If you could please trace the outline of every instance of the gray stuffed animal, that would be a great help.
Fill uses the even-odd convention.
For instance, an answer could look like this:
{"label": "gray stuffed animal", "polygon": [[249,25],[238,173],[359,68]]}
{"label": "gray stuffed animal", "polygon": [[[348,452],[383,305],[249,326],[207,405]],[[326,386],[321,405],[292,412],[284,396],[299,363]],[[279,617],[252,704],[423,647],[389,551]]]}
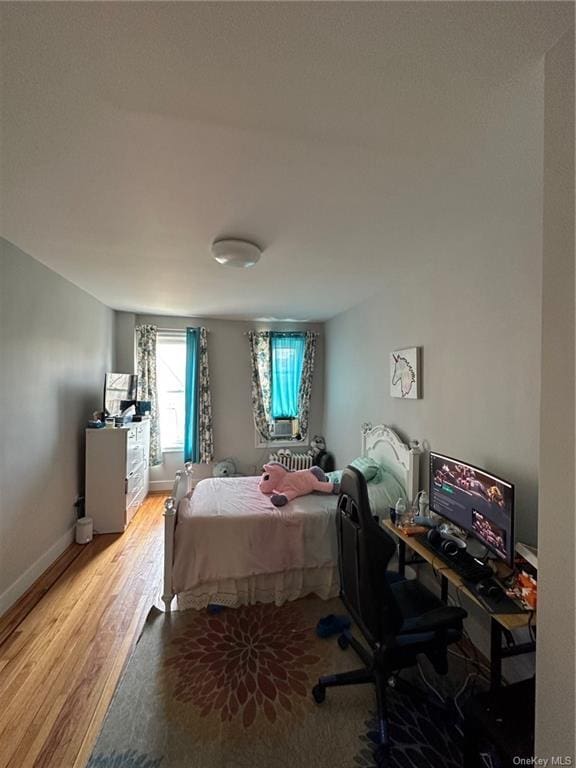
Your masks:
{"label": "gray stuffed animal", "polygon": [[321,468],[325,472],[332,472],[335,468],[335,463],[333,455],[326,451],[325,439],[320,435],[314,435],[311,441],[311,446],[313,454],[314,454],[313,465]]}
{"label": "gray stuffed animal", "polygon": [[227,458],[216,463],[213,468],[213,476],[222,478],[225,477],[230,477],[236,474],[236,467],[234,462],[231,458]]}

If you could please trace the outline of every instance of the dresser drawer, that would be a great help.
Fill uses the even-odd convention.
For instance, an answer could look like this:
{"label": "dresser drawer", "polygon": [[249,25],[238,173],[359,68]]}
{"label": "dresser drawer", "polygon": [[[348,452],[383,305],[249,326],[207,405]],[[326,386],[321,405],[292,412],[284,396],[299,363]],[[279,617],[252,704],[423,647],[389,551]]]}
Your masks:
{"label": "dresser drawer", "polygon": [[132,496],[129,503],[127,503],[126,510],[126,523],[128,524],[138,510],[144,499],[146,494],[144,486],[140,486],[136,493]]}
{"label": "dresser drawer", "polygon": [[130,502],[130,500],[134,498],[144,485],[145,471],[146,466],[144,462],[139,462],[136,467],[126,478],[126,500],[127,506]]}
{"label": "dresser drawer", "polygon": [[145,464],[145,457],[144,446],[138,443],[134,444],[129,443],[127,447],[127,458],[126,475],[128,476],[137,470],[139,466]]}

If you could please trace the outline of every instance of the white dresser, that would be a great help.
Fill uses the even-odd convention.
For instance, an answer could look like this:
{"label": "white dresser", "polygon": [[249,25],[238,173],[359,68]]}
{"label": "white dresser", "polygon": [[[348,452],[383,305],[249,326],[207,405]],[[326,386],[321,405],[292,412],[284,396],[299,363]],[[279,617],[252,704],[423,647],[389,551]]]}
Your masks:
{"label": "white dresser", "polygon": [[95,533],[123,532],[147,495],[149,486],[149,456],[150,422],[145,420],[114,429],[86,429],[86,486],[85,493],[86,515],[93,519]]}

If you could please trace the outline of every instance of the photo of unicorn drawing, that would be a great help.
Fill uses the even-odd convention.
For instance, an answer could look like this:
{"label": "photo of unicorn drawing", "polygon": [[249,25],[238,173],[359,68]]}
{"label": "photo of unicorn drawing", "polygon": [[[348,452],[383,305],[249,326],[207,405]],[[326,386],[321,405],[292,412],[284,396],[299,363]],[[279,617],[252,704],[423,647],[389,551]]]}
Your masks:
{"label": "photo of unicorn drawing", "polygon": [[390,392],[391,396],[406,399],[419,399],[419,347],[414,347],[393,352],[390,356]]}

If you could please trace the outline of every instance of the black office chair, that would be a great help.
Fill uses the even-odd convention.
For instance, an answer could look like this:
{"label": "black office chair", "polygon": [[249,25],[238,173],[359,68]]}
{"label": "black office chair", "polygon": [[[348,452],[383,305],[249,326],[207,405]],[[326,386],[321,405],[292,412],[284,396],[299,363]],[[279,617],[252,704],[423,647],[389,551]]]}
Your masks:
{"label": "black office chair", "polygon": [[338,638],[342,649],[350,643],[365,665],[363,669],[321,677],[313,690],[313,696],[318,705],[325,700],[325,688],[373,682],[376,687],[378,718],[378,746],[374,756],[378,766],[385,766],[389,749],[388,722],[386,712],[386,691],[389,679],[396,672],[416,664],[418,654],[425,654],[439,674],[447,673],[447,646],[462,637],[462,620],[468,615],[460,607],[448,607],[417,581],[391,580],[387,574],[388,565],[396,549],[394,541],[371,514],[365,478],[356,468],[348,467],[343,473],[337,514],[340,584],[340,597],[370,647],[370,652],[348,632]]}

